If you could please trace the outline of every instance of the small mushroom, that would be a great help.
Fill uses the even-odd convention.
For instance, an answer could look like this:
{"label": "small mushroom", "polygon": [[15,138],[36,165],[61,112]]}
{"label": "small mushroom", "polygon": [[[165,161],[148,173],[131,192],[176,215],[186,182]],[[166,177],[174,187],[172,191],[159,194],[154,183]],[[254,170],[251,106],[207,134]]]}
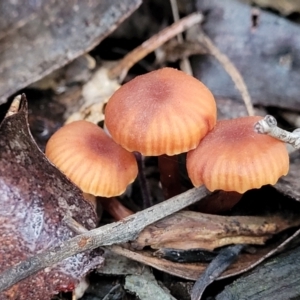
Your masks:
{"label": "small mushroom", "polygon": [[[199,142],[214,126],[216,122],[216,104],[212,94],[205,85],[195,78],[181,71],[171,68],[164,68],[137,77],[124,85],[115,92],[109,100],[105,110],[105,124],[112,137],[116,142],[129,151],[136,151],[146,156],[161,156],[165,154],[171,156],[188,151],[195,148]],[[177,158],[167,158],[168,162],[172,161],[177,164]],[[175,175],[168,173],[166,177]],[[174,184],[178,187],[178,183]]]}
{"label": "small mushroom", "polygon": [[133,182],[137,175],[137,164],[134,155],[117,144],[100,128],[95,124],[85,121],[76,121],[66,125],[53,134],[47,144],[45,153],[48,159],[77,186],[85,193],[105,197],[111,197],[121,195],[129,184]]}
{"label": "small mushroom", "polygon": [[211,191],[217,190],[232,191],[243,193],[249,189],[258,188],[264,185],[270,184],[274,185],[280,177],[288,173],[289,165],[289,157],[284,143],[266,135],[257,134],[254,130],[254,126],[262,117],[244,117],[235,119],[218,121],[214,129],[205,136],[196,149],[190,151],[187,155],[187,170],[192,183],[197,187],[203,184]]}
{"label": "small mushroom", "polygon": [[112,137],[116,142],[129,151],[137,151],[146,156],[158,156],[162,154],[173,155],[185,152],[195,148],[199,142],[214,126],[216,122],[216,104],[213,96],[206,86],[197,79],[178,70],[171,68],[163,68],[137,77],[125,84],[116,91],[108,101],[105,111],[105,123]]}

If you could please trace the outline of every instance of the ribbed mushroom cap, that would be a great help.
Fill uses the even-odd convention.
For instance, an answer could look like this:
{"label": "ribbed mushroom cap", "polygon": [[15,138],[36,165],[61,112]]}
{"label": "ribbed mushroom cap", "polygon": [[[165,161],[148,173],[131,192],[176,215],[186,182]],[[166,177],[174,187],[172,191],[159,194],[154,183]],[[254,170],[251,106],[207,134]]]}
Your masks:
{"label": "ribbed mushroom cap", "polygon": [[187,151],[196,147],[201,139],[213,128],[216,122],[216,104],[213,96],[206,86],[202,84],[199,80],[178,70],[170,68],[164,68],[137,77],[124,85],[115,92],[109,100],[105,110],[105,123],[111,135],[115,141],[129,151],[137,151],[145,155],[160,155],[164,154],[173,155]]}
{"label": "ribbed mushroom cap", "polygon": [[187,154],[187,170],[192,183],[197,187],[203,184],[211,191],[217,190],[234,191],[241,193],[253,188],[259,188],[264,185],[269,184],[275,184],[280,177],[287,174],[289,167],[289,157],[284,143],[266,135],[259,134],[254,131],[254,124],[262,118],[260,117],[246,117],[230,120],[218,121],[215,127],[200,143],[198,147]]}
{"label": "ribbed mushroom cap", "polygon": [[99,196],[109,197],[119,195],[123,193],[128,185],[136,178],[138,172],[137,165],[134,155],[127,151],[117,144],[100,128],[95,124],[85,121],[77,121],[64,126],[60,129],[51,137],[46,146],[46,155],[51,162],[75,184],[84,192]]}

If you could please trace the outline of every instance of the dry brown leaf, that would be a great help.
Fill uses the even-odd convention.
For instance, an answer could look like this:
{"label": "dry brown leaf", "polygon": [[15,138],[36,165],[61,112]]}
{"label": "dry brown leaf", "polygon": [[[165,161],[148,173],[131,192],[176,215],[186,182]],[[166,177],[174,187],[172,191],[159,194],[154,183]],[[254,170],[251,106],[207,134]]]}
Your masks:
{"label": "dry brown leaf", "polygon": [[[38,148],[33,140],[28,128],[27,113],[27,102],[25,96],[22,96],[20,111],[5,118],[0,127],[0,187],[1,193],[0,198],[1,202],[0,219],[0,273],[11,266],[48,248],[58,245],[63,241],[70,239],[75,235],[63,222],[64,216],[71,216],[88,229],[95,228],[97,219],[93,207],[83,199],[81,191],[77,188],[49,162],[44,155]],[[45,269],[13,286],[8,290],[0,294],[0,299],[29,299],[33,300],[50,299],[52,295],[61,291],[68,291],[73,290],[83,276],[91,269],[103,262],[103,258],[95,252],[86,252],[69,258],[53,267]]]}
{"label": "dry brown leaf", "polygon": [[185,249],[201,248],[210,250],[230,244],[257,244],[261,245],[273,235],[283,230],[300,224],[300,219],[295,217],[288,219],[279,215],[258,217],[254,216],[224,216],[204,214],[190,211],[181,211],[155,223],[147,227],[141,232],[136,240],[132,242],[132,246],[137,249],[141,249],[146,246],[150,246],[154,249],[164,248]]}
{"label": "dry brown leaf", "polygon": [[[170,274],[183,278],[191,280],[197,280],[208,266],[208,263],[178,263],[156,257],[153,256],[153,252],[145,250],[141,251],[132,251],[122,247],[115,245],[108,248],[113,251],[113,252],[134,260]],[[244,253],[239,256],[238,260],[225,271],[219,278],[220,279],[229,277],[243,273],[250,268],[255,266],[258,261],[261,262],[267,254],[275,249],[278,243],[263,247],[257,248],[255,253],[253,254]],[[101,272],[101,268],[99,271]]]}

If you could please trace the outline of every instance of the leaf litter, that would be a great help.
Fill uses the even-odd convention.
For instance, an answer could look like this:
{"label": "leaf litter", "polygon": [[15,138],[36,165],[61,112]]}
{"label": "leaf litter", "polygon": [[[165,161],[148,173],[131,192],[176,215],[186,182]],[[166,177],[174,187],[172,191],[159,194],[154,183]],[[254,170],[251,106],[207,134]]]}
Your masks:
{"label": "leaf litter", "polygon": [[[134,249],[127,249],[128,245],[124,245],[125,248],[114,245],[116,246],[111,246],[114,251],[126,256],[164,271],[168,273],[187,278],[196,280],[205,269],[207,264],[200,263],[190,264],[191,263],[182,264],[170,262],[153,256],[153,251],[146,250],[138,251]],[[277,240],[273,244],[267,243],[266,247],[256,246],[256,254],[242,253],[239,258],[237,264],[233,264],[223,276],[224,277],[242,272],[250,267],[255,265],[257,261],[261,261],[264,257],[268,257],[268,253],[275,253],[274,250],[281,243]],[[241,111],[238,115],[245,115],[246,113],[243,107],[235,102],[233,95],[224,93],[220,95],[218,104],[219,110],[227,112],[227,117],[231,118],[235,112],[237,113],[236,108]],[[105,105],[106,100],[97,104],[97,100],[88,101],[83,106],[83,114],[81,111],[79,118],[86,118],[91,116],[95,113],[96,118],[90,119],[97,123],[103,119],[103,108]],[[286,177],[280,180],[279,184],[274,187],[278,190],[283,192],[286,196],[297,199],[297,167],[295,166],[293,173],[294,173],[293,186],[289,188],[290,179]],[[77,220],[79,223],[83,224],[86,228],[90,229],[87,225]],[[197,51],[203,52],[203,47],[200,47]],[[33,211],[33,215],[39,215],[39,212]],[[292,165],[291,169],[293,170],[293,165],[296,160],[292,160]],[[245,77],[247,86],[249,87],[249,82],[247,82],[247,77]],[[103,71],[104,67],[100,67],[99,72]],[[283,220],[288,215],[282,214]],[[290,107],[295,104],[289,104],[286,106]],[[197,65],[193,64],[193,67],[197,69]],[[98,93],[99,91],[94,92],[92,88],[92,93]],[[285,234],[284,233],[280,236],[284,238]],[[250,84],[250,94],[252,94],[251,88]],[[152,224],[148,229],[153,228]],[[219,216],[215,216],[216,220],[217,220]],[[204,72],[201,77],[206,75]],[[95,105],[95,108],[89,109]],[[240,72],[244,75],[244,71]],[[177,225],[175,221],[173,225]],[[282,242],[282,238],[278,240]],[[258,100],[255,97],[255,102]],[[288,188],[284,189],[285,185]],[[261,103],[266,104],[263,101]],[[99,270],[101,273],[101,268]]]}
{"label": "leaf litter", "polygon": [[[0,266],[1,272],[14,264],[50,247],[57,246],[63,241],[71,238],[75,234],[63,223],[63,217],[67,215],[71,216],[87,228],[91,229],[95,227],[97,222],[97,217],[93,208],[89,203],[85,201],[80,190],[76,187],[50,163],[39,149],[33,139],[28,128],[27,111],[27,102],[23,94],[19,110],[6,117],[1,124],[0,131],[0,184],[1,194],[0,231],[1,241],[0,245],[1,259]],[[46,269],[22,281],[8,290],[0,294],[0,299],[51,299],[51,296],[61,291],[72,291],[84,275],[103,262],[100,250],[76,255],[65,260],[55,266]]]}

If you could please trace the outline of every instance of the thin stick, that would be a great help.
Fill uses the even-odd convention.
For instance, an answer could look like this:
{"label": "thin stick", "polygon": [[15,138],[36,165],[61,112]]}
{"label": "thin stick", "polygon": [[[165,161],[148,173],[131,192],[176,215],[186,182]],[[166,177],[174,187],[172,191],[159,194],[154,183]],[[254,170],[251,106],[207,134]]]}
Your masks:
{"label": "thin stick", "polygon": [[200,13],[194,13],[184,18],[166,28],[143,43],[138,47],[125,56],[118,64],[109,71],[109,77],[113,79],[119,77],[119,80],[122,82],[130,68],[136,63],[142,59],[147,55],[180,33],[193,26],[199,23],[203,20],[203,15]]}
{"label": "thin stick", "polygon": [[[186,57],[185,57],[181,59],[180,64],[181,70],[190,75],[193,75],[192,68],[189,59]],[[174,22],[178,22],[180,19],[178,7],[177,2],[177,0],[170,0],[172,11]],[[183,44],[184,41],[182,33],[178,33],[180,34],[177,34],[177,39],[179,44]]]}
{"label": "thin stick", "polygon": [[78,234],[82,234],[88,232],[88,229],[87,229],[79,223],[76,220],[69,216],[65,216],[63,219],[63,221],[67,226],[67,227],[75,233]]}
{"label": "thin stick", "polygon": [[[269,252],[254,263],[244,269],[240,270],[239,274],[244,273],[252,269],[268,258],[281,251],[286,247],[288,243],[289,243],[300,234],[300,229],[298,229],[293,235],[288,238],[274,249]],[[143,256],[138,253],[133,252],[118,245],[107,246],[106,248],[115,253],[140,262],[144,263]],[[78,234],[89,231],[81,225],[76,222],[75,220],[70,217],[65,217],[64,219],[67,226],[73,231]],[[215,280],[227,278],[233,275],[218,276],[221,274],[208,278]],[[234,249],[239,251],[241,245],[234,245]],[[158,268],[156,265],[152,265],[154,268]],[[147,261],[146,263],[150,265]]]}
{"label": "thin stick", "polygon": [[248,115],[253,116],[254,114],[254,110],[249,92],[243,78],[238,70],[228,57],[217,48],[212,41],[207,35],[202,32],[198,37],[198,41],[205,46],[209,50],[210,54],[214,56],[220,63],[228,74],[232,79],[236,87],[241,94],[242,97],[246,107],[248,114]]}
{"label": "thin stick", "polygon": [[0,276],[0,291],[3,291],[19,281],[47,267],[49,267],[69,257],[82,252],[94,249],[100,246],[110,245],[128,242],[135,239],[141,230],[147,226],[186,207],[200,200],[211,193],[203,186],[199,188],[194,188],[188,191],[154,206],[130,216],[120,221],[109,224],[82,234],[64,242],[58,246],[48,249],[37,255],[17,264],[3,272]]}
{"label": "thin stick", "polygon": [[265,118],[259,121],[254,125],[254,129],[257,133],[266,134],[271,136],[279,140],[290,144],[296,149],[300,149],[300,129],[296,129],[295,131],[291,132],[289,132],[278,127],[277,128],[277,123],[276,119],[272,116],[270,115],[266,115]]}

